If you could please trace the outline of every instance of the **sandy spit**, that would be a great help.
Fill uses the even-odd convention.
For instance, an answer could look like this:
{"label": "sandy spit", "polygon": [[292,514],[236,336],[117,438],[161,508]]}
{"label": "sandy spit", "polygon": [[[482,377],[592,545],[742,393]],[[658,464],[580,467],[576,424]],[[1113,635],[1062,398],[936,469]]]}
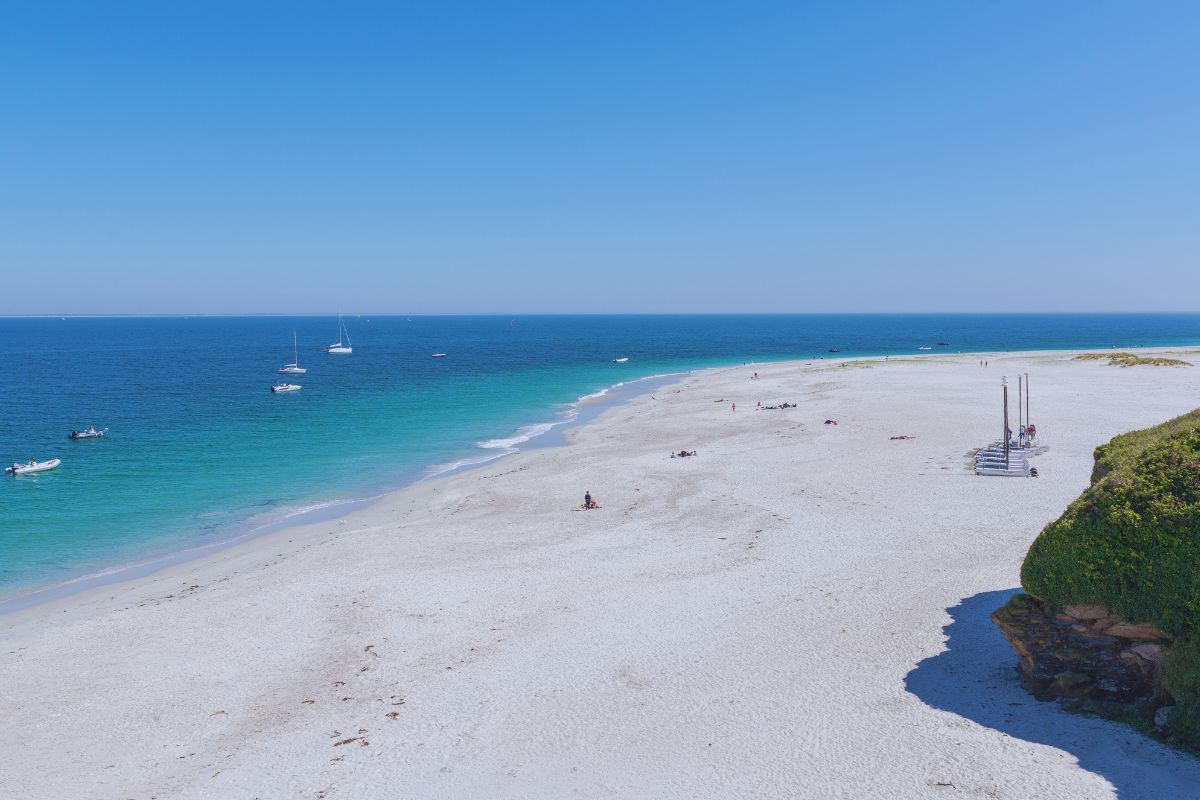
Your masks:
{"label": "sandy spit", "polygon": [[[1200,763],[1117,725],[1062,712],[1021,692],[1012,655],[987,618],[1018,585],[1018,568],[1030,542],[1087,484],[1093,448],[1117,433],[1162,422],[1200,403],[1200,368],[1111,367],[1059,352],[761,365],[703,372],[619,407],[569,434],[570,446],[529,452],[410,488],[342,519],[282,531],[193,562],[0,617],[0,796],[18,798],[739,798],[1184,798],[1200,796]],[[968,469],[968,453],[998,437],[1000,376],[1033,378],[1032,416],[1052,450],[1036,459],[1038,479],[976,478]],[[604,507],[578,510],[588,488]],[[680,449],[697,450],[695,458],[670,459]],[[797,408],[756,411],[759,402]]]}

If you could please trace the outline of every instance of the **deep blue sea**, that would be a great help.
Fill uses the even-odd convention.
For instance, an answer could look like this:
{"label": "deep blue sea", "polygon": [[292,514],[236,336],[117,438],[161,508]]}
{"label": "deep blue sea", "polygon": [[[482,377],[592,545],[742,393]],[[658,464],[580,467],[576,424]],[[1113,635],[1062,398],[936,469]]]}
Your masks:
{"label": "deep blue sea", "polygon": [[[448,468],[503,455],[550,425],[571,420],[580,398],[641,377],[746,361],[913,353],[940,340],[949,343],[935,352],[1200,344],[1200,315],[860,315],[475,317],[453,316],[350,316],[345,319],[355,351],[349,356],[326,355],[320,348],[338,338],[334,317],[218,317],[0,318],[0,399],[0,463],[62,458],[61,469],[35,476],[5,477],[0,484],[0,595],[9,595],[240,535],[305,511],[376,494]],[[278,367],[292,360],[292,331],[298,336],[300,363],[309,373],[288,378],[304,387],[298,394],[272,395]],[[110,429],[104,440],[67,441],[68,432],[89,424]]]}

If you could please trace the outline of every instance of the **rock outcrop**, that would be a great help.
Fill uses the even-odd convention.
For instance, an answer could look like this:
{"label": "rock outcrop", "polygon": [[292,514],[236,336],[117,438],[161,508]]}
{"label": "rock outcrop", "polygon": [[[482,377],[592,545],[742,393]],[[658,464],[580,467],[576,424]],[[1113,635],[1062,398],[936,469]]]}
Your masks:
{"label": "rock outcrop", "polygon": [[1200,752],[1200,409],[1196,410],[1152,428],[1123,434],[1096,449],[1091,485],[1036,537],[1021,567],[1021,585],[1028,596],[1020,596],[992,616],[1020,657],[1020,673],[1036,696],[1062,699],[1079,708],[1126,721],[1143,730],[1155,730],[1166,740]]}
{"label": "rock outcrop", "polygon": [[1111,614],[1105,607],[1093,605],[1066,606],[1060,614],[1049,613],[1036,599],[1020,593],[991,617],[1019,657],[1018,671],[1029,690],[1040,699],[1087,699],[1125,703],[1149,699],[1158,694],[1167,635],[1150,624],[1131,624]]}

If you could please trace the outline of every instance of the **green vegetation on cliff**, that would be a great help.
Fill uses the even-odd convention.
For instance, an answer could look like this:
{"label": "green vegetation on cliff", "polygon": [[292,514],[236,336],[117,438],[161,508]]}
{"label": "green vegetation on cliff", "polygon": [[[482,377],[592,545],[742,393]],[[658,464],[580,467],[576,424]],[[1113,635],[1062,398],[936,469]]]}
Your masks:
{"label": "green vegetation on cliff", "polygon": [[1170,717],[1172,732],[1195,746],[1200,746],[1200,438],[1200,413],[1200,409],[1151,429],[1122,434],[1096,450],[1091,486],[1039,535],[1026,557],[1021,574],[1024,589],[1054,611],[1069,605],[1101,605],[1130,622],[1153,624],[1175,640],[1164,669],[1164,686],[1178,705]]}
{"label": "green vegetation on cliff", "polygon": [[1097,448],[1091,486],[1039,535],[1027,555],[1021,574],[1024,589],[1056,610],[1070,604],[1101,604],[1131,622],[1150,622],[1171,635],[1189,635],[1200,631],[1200,409],[1154,428],[1124,434]]}
{"label": "green vegetation on cliff", "polygon": [[1164,687],[1176,703],[1168,718],[1169,729],[1182,743],[1196,750],[1200,750],[1200,638],[1191,638],[1180,642],[1172,651],[1163,671]]}

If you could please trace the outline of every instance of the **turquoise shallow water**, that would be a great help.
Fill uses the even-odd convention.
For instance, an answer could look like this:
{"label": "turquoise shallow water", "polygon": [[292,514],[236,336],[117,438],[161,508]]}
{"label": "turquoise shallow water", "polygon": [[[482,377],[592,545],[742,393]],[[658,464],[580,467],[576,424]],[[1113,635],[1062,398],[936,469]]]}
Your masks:
{"label": "turquoise shallow water", "polygon": [[[0,419],[0,462],[62,458],[59,471],[0,481],[0,594],[10,595],[124,563],[221,540],[313,508],[372,495],[449,467],[503,455],[551,423],[568,420],[579,398],[638,377],[750,360],[914,353],[922,346],[954,351],[1190,344],[1200,342],[1200,315],[785,315],[781,316],[347,317],[355,352],[349,356],[325,355],[319,348],[337,338],[336,319],[312,317],[0,319],[0,396],[8,399]],[[291,360],[292,330],[300,339],[301,393],[270,395],[278,366]],[[70,442],[65,434],[88,423],[111,429],[103,440]]]}

